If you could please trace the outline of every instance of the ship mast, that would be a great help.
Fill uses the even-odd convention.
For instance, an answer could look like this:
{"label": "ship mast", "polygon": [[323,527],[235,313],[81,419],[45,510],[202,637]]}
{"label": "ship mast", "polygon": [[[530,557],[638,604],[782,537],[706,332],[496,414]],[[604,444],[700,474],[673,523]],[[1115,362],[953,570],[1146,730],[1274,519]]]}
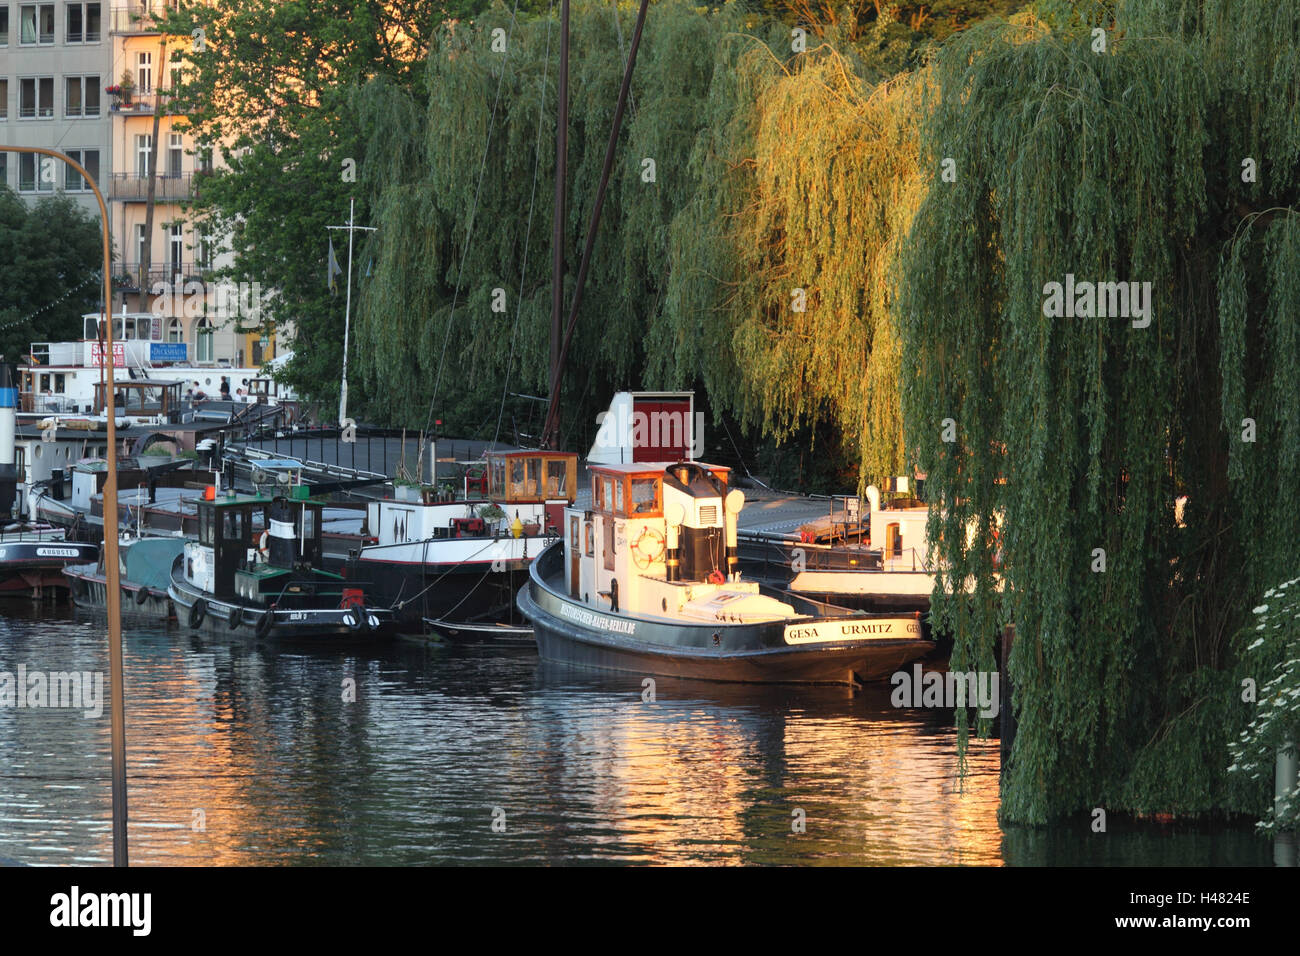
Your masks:
{"label": "ship mast", "polygon": [[604,201],[630,88],[631,78],[650,0],[641,0],[634,32],[622,80],[595,201],[588,227],[569,314],[561,336],[560,314],[562,310],[563,272],[564,267],[563,244],[565,185],[565,160],[568,118],[568,63],[569,9],[568,0],[562,0],[561,13],[560,75],[558,83],[557,172],[555,222],[553,237],[553,271],[550,368],[550,389],[547,417],[540,443],[542,448],[555,449],[559,442],[560,412],[560,388],[569,347],[572,339]]}

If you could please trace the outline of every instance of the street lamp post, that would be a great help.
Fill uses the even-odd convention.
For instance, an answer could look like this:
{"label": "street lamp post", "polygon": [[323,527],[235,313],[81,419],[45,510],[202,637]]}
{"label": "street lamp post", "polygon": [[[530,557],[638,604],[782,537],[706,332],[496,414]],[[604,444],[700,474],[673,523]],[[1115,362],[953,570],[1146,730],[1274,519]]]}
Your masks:
{"label": "street lamp post", "polygon": [[92,189],[101,213],[103,249],[103,318],[105,333],[105,354],[101,355],[106,374],[107,456],[107,474],[103,492],[104,548],[110,669],[113,847],[114,866],[124,867],[128,864],[127,841],[127,808],[123,676],[120,607],[120,572],[118,550],[117,460],[113,352],[111,259],[112,255],[108,212],[104,198],[94,178],[78,162],[52,149],[0,145],[0,151],[51,157],[72,167]]}

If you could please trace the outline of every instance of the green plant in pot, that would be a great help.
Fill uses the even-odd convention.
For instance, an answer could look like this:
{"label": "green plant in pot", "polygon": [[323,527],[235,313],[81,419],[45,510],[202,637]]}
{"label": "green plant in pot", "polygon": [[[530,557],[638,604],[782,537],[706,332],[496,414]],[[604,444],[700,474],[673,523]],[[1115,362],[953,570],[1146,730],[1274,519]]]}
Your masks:
{"label": "green plant in pot", "polygon": [[506,517],[505,513],[501,508],[494,504],[489,503],[478,508],[476,512],[477,517],[483,519],[489,527],[493,527],[502,519]]}

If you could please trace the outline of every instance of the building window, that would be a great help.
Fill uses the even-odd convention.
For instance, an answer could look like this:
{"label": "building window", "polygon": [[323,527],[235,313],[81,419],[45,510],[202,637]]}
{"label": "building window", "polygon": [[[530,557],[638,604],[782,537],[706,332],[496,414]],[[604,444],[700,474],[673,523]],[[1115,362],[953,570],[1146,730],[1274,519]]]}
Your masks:
{"label": "building window", "polygon": [[169,133],[169,140],[167,176],[179,178],[182,174],[183,152],[183,137],[181,133]]}
{"label": "building window", "polygon": [[177,318],[172,318],[168,321],[167,332],[167,341],[171,343],[179,343],[183,342],[183,329],[181,320]]}
{"label": "building window", "polygon": [[87,76],[70,76],[65,78],[65,116],[72,118],[85,117],[96,117],[100,115],[100,75],[89,75]]}
{"label": "building window", "polygon": [[152,148],[152,134],[140,134],[135,136],[137,161],[136,165],[136,174],[141,177],[148,177],[150,173],[150,163]]}
{"label": "building window", "polygon": [[143,224],[135,224],[136,247],[137,249],[136,260],[137,264],[142,264],[144,260],[145,228]]}
{"label": "building window", "polygon": [[9,40],[9,5],[6,3],[0,6],[0,47],[8,46]]}
{"label": "building window", "polygon": [[152,91],[152,52],[142,51],[137,53],[137,92],[142,95],[149,95]]}
{"label": "building window", "polygon": [[25,192],[53,192],[56,179],[56,160],[52,157],[33,154],[19,154],[19,190]]}
{"label": "building window", "polygon": [[211,145],[199,145],[196,151],[197,155],[196,160],[197,171],[200,172],[210,174],[214,172],[213,148]]}
{"label": "building window", "polygon": [[213,260],[215,252],[213,236],[207,226],[201,226],[195,229],[195,263],[198,268],[203,271],[211,270],[213,266]]}
{"label": "building window", "polygon": [[[99,150],[65,150],[66,155],[81,164],[97,184],[99,179]],[[65,190],[70,191],[91,191],[90,185],[86,181],[71,165],[65,165]]]}
{"label": "building window", "polygon": [[44,44],[52,44],[54,40],[55,4],[25,4],[20,7],[20,41],[21,45]]}
{"label": "building window", "polygon": [[97,2],[75,2],[67,4],[66,13],[65,43],[76,43],[89,43],[98,42],[101,38],[101,4]]}
{"label": "building window", "polygon": [[183,272],[184,252],[183,223],[175,222],[169,226],[169,271],[172,276]]}
{"label": "building window", "polygon": [[8,153],[0,152],[0,186],[8,186]]}
{"label": "building window", "polygon": [[8,78],[0,78],[0,120],[7,120],[8,94]]}
{"label": "building window", "polygon": [[206,318],[199,318],[195,325],[196,351],[196,361],[201,362],[213,362],[213,334],[212,323]]}
{"label": "building window", "polygon": [[32,77],[20,79],[20,118],[52,118],[54,114],[54,77]]}

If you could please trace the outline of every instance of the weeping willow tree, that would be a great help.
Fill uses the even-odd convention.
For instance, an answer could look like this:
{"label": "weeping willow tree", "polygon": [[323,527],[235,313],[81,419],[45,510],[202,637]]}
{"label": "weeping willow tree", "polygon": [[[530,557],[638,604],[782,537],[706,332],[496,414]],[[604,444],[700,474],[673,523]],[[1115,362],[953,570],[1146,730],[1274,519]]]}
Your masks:
{"label": "weeping willow tree", "polygon": [[[935,622],[956,634],[953,668],[993,667],[993,635],[1009,619],[1018,629],[1008,668],[1016,684],[1019,730],[1003,790],[1002,814],[1010,821],[1037,822],[1093,808],[1155,812],[1261,811],[1263,783],[1228,776],[1228,743],[1254,714],[1240,683],[1272,676],[1248,673],[1237,636],[1262,589],[1294,576],[1298,554],[1300,332],[1296,331],[1297,244],[1294,231],[1300,131],[1293,118],[1300,87],[1300,10],[1257,0],[1137,0],[1078,8],[1052,26],[1033,20],[975,29],[949,43],[932,64],[934,97],[922,114],[921,159],[928,188],[899,261],[903,404],[909,445],[935,499],[929,534],[947,571],[936,592]],[[975,582],[973,598],[943,599],[952,581]],[[1083,284],[1131,282],[1127,314],[1115,288]],[[1005,591],[993,586],[999,548]],[[1056,306],[1076,281],[1068,313]]]}
{"label": "weeping willow tree", "polygon": [[[357,321],[358,361],[376,417],[422,426],[432,408],[473,387],[501,392],[544,392],[548,378],[558,25],[554,16],[515,21],[500,5],[471,25],[461,24],[435,37],[428,62],[427,101],[415,102],[398,88],[377,83],[367,90],[362,111],[369,138],[367,179],[378,229],[366,254],[374,256],[373,273],[363,289]],[[668,225],[688,196],[687,158],[705,120],[697,108],[711,84],[720,36],[744,27],[743,12],[729,6],[713,13],[670,1],[652,6],[639,52],[629,115],[625,121],[573,345],[563,400],[572,412],[586,395],[603,408],[612,389],[643,386],[646,332],[660,308],[668,272]],[[578,3],[572,11],[567,229],[564,238],[569,301],[612,120],[635,12],[632,5]]]}
{"label": "weeping willow tree", "polygon": [[825,416],[856,445],[863,475],[876,478],[900,473],[903,445],[897,381],[900,353],[891,320],[890,270],[921,194],[916,142],[919,81],[909,74],[874,88],[862,80],[852,61],[827,45],[782,63],[767,45],[736,37],[729,52],[731,67],[717,72],[709,100],[713,120],[696,147],[692,162],[700,188],[672,226],[673,263],[664,314],[652,340],[663,381],[679,385],[696,375],[746,423],[779,440],[791,438],[801,426]]}

